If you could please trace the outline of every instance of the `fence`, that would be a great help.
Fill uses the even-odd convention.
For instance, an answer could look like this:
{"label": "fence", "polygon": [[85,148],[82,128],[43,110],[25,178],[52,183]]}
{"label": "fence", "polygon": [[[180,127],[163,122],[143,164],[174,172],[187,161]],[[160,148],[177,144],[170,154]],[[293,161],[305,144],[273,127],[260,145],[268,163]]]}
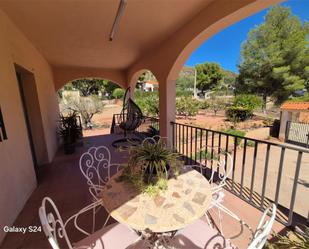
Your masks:
{"label": "fence", "polygon": [[[227,157],[220,157],[222,151],[229,152],[232,157],[232,164],[233,168],[228,184],[227,189],[246,201],[263,211],[270,201],[280,205],[283,211],[279,216],[279,221],[288,226],[291,226],[295,218],[307,217],[308,213],[308,199],[309,193],[308,186],[308,182],[300,176],[309,178],[309,168],[301,166],[305,163],[309,163],[309,150],[294,147],[235,135],[227,133],[178,123],[172,122],[173,134],[172,141],[174,149],[183,155],[186,164],[199,164],[204,166],[209,169],[219,171],[213,167],[213,160],[225,160],[226,165],[229,163]],[[295,207],[298,211],[295,213]]]}
{"label": "fence", "polygon": [[292,143],[307,147],[309,146],[309,123],[304,123],[288,121],[287,123],[286,130],[286,142]]}

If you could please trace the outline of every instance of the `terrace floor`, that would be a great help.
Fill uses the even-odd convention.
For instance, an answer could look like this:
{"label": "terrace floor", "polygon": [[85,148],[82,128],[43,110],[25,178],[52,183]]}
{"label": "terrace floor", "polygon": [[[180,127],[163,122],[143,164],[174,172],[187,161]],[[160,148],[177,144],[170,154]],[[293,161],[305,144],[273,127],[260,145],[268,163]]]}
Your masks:
{"label": "terrace floor", "polygon": [[[40,176],[40,180],[36,189],[32,194],[13,225],[19,227],[36,226],[40,226],[40,222],[38,216],[38,209],[44,196],[48,196],[52,198],[57,206],[64,221],[65,220],[86,205],[92,203],[86,182],[80,171],[78,162],[80,155],[92,146],[104,145],[110,148],[112,155],[112,163],[121,163],[126,162],[127,158],[126,152],[120,152],[115,150],[110,144],[119,137],[119,135],[98,135],[84,138],[84,145],[78,148],[74,155],[64,155],[60,149],[53,162],[41,168]],[[28,233],[24,234],[18,233],[9,233],[5,238],[0,248],[41,248],[50,248],[47,240],[41,231],[36,233]],[[261,212],[232,194],[226,191],[226,197],[224,203],[226,206],[244,220],[248,225],[254,229],[257,225],[261,216]],[[241,227],[239,223],[228,217],[223,218],[224,223],[223,227],[225,236],[231,238],[232,242],[240,248],[246,248],[251,238],[251,231],[246,227]],[[68,234],[73,243],[83,238],[81,234],[69,226],[68,229]],[[286,233],[286,228],[281,224],[276,221],[273,228],[276,233]],[[102,209],[98,216],[97,223],[102,219],[101,225],[105,222],[106,212]],[[80,221],[86,226],[90,226],[91,220],[91,216],[85,217]],[[110,219],[109,223],[116,222]]]}

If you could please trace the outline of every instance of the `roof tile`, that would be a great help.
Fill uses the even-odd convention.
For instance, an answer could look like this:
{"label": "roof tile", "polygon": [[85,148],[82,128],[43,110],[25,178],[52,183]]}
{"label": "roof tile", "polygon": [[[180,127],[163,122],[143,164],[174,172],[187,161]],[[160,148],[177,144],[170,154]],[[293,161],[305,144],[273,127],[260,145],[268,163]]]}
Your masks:
{"label": "roof tile", "polygon": [[286,110],[309,110],[309,102],[284,102],[286,103],[282,104],[280,108]]}

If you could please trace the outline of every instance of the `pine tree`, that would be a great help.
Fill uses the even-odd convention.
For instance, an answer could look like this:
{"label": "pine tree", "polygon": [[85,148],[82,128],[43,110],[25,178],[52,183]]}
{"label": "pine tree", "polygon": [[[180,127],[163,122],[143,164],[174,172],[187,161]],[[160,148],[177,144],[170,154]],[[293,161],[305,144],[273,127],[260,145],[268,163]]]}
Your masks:
{"label": "pine tree", "polygon": [[271,96],[277,103],[281,103],[290,97],[294,92],[305,88],[309,89],[309,52],[308,45],[309,25],[308,21],[302,24],[298,17],[292,15],[291,10],[287,7],[277,6],[270,9],[266,16],[264,22],[249,32],[247,40],[242,44],[241,57],[241,61],[239,65],[239,76],[237,80],[236,89],[239,92],[252,93],[262,95],[265,107],[267,97]]}

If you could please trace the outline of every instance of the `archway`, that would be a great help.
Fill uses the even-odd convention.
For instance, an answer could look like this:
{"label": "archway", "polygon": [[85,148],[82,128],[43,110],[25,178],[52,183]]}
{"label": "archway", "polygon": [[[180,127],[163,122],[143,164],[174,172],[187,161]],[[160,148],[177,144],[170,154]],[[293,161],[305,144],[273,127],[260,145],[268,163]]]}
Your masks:
{"label": "archway", "polygon": [[76,113],[78,117],[76,117],[78,125],[83,131],[84,136],[94,136],[98,135],[109,134],[114,114],[120,113],[122,108],[122,100],[125,90],[118,84],[106,79],[95,77],[91,78],[81,78],[70,81],[58,90],[58,97],[59,107],[61,115],[61,119],[74,116]]}

